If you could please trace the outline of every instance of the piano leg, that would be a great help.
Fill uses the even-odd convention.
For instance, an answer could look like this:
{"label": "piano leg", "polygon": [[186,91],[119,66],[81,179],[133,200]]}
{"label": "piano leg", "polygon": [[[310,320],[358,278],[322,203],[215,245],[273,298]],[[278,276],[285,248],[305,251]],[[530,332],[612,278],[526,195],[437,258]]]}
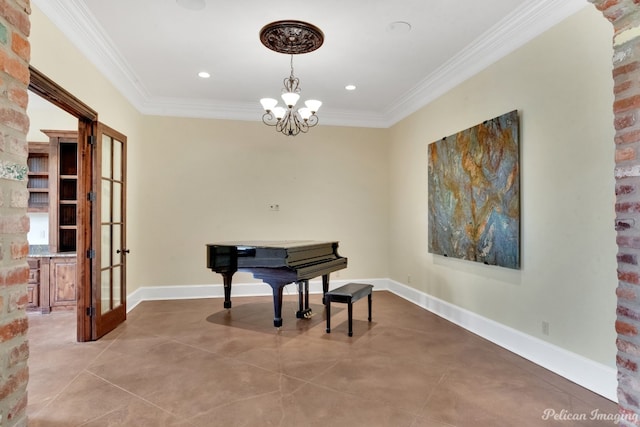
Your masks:
{"label": "piano leg", "polygon": [[282,307],[283,291],[285,284],[277,285],[279,284],[270,284],[273,290],[274,315],[274,327],[278,328],[282,326],[283,321],[282,316]]}
{"label": "piano leg", "polygon": [[[307,280],[297,281],[296,284],[298,288],[299,302],[299,309],[296,314],[296,318],[310,318],[312,311],[309,306],[309,281]],[[303,291],[304,293],[304,306],[303,303]]]}
{"label": "piano leg", "polygon": [[223,277],[224,285],[224,295],[225,293],[224,308],[226,309],[230,309],[232,305],[231,304],[231,284],[232,280],[233,272],[231,273],[222,273]]}
{"label": "piano leg", "polygon": [[324,274],[326,275],[322,275],[323,293],[322,301],[324,305],[326,305],[325,296],[329,289],[329,274]]}

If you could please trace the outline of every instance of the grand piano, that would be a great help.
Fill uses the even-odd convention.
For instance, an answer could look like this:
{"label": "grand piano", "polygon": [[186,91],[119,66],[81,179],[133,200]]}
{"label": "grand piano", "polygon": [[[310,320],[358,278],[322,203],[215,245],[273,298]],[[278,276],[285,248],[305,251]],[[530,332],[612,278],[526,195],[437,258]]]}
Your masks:
{"label": "grand piano", "polygon": [[270,285],[273,291],[274,319],[274,327],[282,327],[282,306],[283,290],[286,285],[294,282],[298,285],[299,309],[296,314],[296,318],[307,318],[312,314],[309,305],[309,280],[322,275],[323,295],[328,291],[330,273],[347,267],[347,258],[340,256],[337,252],[339,242],[305,241],[252,241],[247,242],[231,242],[207,244],[207,267],[223,276],[225,297],[224,308],[231,309],[231,293],[232,277],[236,271],[249,272],[256,278]]}

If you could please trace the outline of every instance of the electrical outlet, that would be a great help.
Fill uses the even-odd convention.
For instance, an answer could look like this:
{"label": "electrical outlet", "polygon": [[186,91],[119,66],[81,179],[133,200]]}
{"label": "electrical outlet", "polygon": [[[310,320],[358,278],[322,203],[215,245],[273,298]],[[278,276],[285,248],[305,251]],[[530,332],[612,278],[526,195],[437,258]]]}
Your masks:
{"label": "electrical outlet", "polygon": [[549,330],[550,326],[549,322],[546,321],[542,321],[541,326],[543,336],[544,335],[549,335]]}
{"label": "electrical outlet", "polygon": [[411,275],[408,275],[407,278],[407,284],[411,284]]}
{"label": "electrical outlet", "polygon": [[270,204],[269,207],[270,211],[279,211],[280,209],[279,204]]}

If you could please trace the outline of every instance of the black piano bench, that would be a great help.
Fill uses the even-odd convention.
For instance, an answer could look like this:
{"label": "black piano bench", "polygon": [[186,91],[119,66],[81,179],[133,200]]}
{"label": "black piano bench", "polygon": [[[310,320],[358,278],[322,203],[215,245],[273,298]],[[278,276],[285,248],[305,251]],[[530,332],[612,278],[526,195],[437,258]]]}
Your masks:
{"label": "black piano bench", "polygon": [[372,322],[372,291],[373,285],[357,283],[349,283],[330,291],[325,294],[326,314],[326,333],[330,333],[331,302],[348,303],[348,335],[349,337],[353,336],[352,325],[352,303],[355,302],[365,296],[368,296],[368,321]]}

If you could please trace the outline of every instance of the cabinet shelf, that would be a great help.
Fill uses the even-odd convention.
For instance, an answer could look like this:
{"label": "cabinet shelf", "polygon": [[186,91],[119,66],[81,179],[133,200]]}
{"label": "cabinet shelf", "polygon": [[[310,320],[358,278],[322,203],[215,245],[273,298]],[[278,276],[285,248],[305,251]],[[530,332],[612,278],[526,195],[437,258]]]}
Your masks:
{"label": "cabinet shelf", "polygon": [[51,252],[76,252],[78,196],[78,154],[77,131],[42,130],[49,138],[51,171],[48,177],[50,191],[49,195],[51,205],[49,211],[50,242],[49,247]]}
{"label": "cabinet shelf", "polygon": [[49,190],[50,183],[49,156],[49,143],[35,143],[33,142],[28,144],[29,151],[27,160],[28,172],[27,176],[28,178],[27,188],[29,193],[28,204],[28,212],[47,212],[50,203]]}

